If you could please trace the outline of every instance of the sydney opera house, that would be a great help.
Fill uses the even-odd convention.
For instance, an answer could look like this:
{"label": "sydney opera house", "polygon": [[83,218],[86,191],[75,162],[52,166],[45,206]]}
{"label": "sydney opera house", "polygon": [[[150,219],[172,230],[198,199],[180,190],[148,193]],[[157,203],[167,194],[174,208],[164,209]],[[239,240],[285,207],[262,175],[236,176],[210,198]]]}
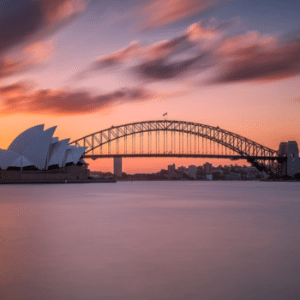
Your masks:
{"label": "sydney opera house", "polygon": [[59,140],[59,137],[53,137],[56,127],[54,127],[44,130],[44,125],[39,125],[28,129],[15,138],[9,146],[7,150],[0,149],[0,183],[47,183],[70,182],[85,182],[89,177],[89,171],[85,162],[82,157],[86,148],[69,145],[69,139]]}

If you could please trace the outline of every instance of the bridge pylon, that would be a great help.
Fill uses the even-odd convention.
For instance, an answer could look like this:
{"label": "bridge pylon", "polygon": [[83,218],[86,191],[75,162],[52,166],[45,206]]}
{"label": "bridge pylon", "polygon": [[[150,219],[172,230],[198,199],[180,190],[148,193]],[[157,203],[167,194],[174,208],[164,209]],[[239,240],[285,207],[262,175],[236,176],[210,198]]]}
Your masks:
{"label": "bridge pylon", "polygon": [[121,177],[122,175],[122,157],[116,157],[116,156],[112,159],[114,159],[114,175],[118,177]]}
{"label": "bridge pylon", "polygon": [[279,177],[286,177],[284,176],[292,177],[296,174],[300,173],[300,167],[299,152],[298,145],[296,141],[287,141],[289,142],[284,142],[280,143],[278,152],[278,156],[282,159],[280,161],[279,159],[277,173]]}

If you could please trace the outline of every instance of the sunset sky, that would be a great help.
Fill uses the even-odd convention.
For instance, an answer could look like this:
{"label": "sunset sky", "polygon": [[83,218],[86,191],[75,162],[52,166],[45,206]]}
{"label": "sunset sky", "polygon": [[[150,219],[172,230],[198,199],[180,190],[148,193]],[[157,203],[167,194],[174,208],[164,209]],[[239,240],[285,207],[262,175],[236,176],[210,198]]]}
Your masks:
{"label": "sunset sky", "polygon": [[[219,127],[239,134],[276,150],[282,141],[295,140],[300,144],[300,0],[294,0],[230,0],[226,1],[210,0],[114,0],[108,1],[82,0],[0,0],[0,103],[1,131],[0,148],[6,149],[14,138],[25,129],[38,124],[45,124],[45,128],[57,125],[56,136],[73,140],[108,127],[139,121],[162,119],[165,111],[169,120],[191,121]],[[174,161],[178,165],[201,164],[207,160],[169,159],[123,159],[124,171],[129,173],[158,171]],[[89,161],[91,170],[112,171],[112,160]]]}

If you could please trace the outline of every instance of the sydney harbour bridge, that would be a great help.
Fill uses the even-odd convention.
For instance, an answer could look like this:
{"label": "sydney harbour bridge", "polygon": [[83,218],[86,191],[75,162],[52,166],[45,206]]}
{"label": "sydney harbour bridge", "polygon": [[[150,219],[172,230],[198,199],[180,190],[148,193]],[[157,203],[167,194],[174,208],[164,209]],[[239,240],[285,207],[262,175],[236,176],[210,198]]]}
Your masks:
{"label": "sydney harbour bridge", "polygon": [[147,121],[131,123],[118,126],[114,126],[91,134],[71,142],[70,144],[87,147],[83,157],[94,159],[102,158],[131,157],[182,157],[205,158],[225,158],[234,160],[241,159],[246,160],[259,170],[264,171],[271,176],[278,173],[278,166],[284,163],[287,159],[286,155],[279,155],[277,151],[257,143],[247,138],[232,132],[216,127],[198,123],[172,120],[155,120],[153,121]]}

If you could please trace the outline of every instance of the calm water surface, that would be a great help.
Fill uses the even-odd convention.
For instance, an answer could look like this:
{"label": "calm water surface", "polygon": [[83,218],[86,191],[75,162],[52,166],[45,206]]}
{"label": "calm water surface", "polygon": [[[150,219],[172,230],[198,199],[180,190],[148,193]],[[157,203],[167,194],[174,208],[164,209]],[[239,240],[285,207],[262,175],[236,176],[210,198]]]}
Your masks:
{"label": "calm water surface", "polygon": [[267,182],[120,182],[113,184],[23,185],[0,185],[0,299],[107,299],[111,300],[122,299],[135,300],[146,299],[212,299],[221,300],[300,299],[300,183],[290,182],[273,183]]}

